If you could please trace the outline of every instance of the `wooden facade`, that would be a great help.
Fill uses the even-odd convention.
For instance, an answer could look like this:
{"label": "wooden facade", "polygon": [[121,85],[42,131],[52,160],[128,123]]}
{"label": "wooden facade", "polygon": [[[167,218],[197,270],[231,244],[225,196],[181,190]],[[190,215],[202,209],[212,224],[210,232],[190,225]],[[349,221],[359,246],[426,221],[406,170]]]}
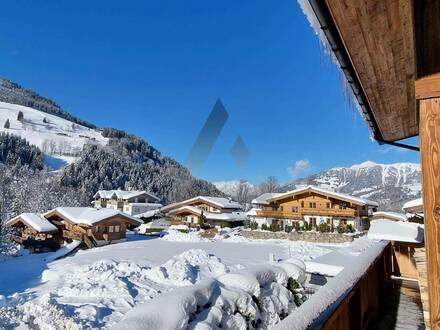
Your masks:
{"label": "wooden facade", "polygon": [[[230,206],[224,207],[217,203],[210,201],[210,199],[205,197],[197,197],[185,201],[167,206],[162,209],[165,213],[167,218],[171,221],[172,224],[184,224],[190,227],[199,227],[199,219],[202,213],[203,213],[206,219],[206,223],[212,225],[229,226],[231,222],[228,221],[227,217],[233,218],[232,213],[241,211],[241,207],[237,204],[235,208]],[[232,221],[235,226],[242,225],[245,219],[241,221]],[[225,219],[220,219],[223,214]]]}
{"label": "wooden facade", "polygon": [[18,222],[14,225],[21,234],[12,237],[16,242],[25,246],[33,246],[50,247],[51,250],[55,250],[61,246],[66,242],[68,243],[74,240],[83,241],[88,248],[108,244],[125,239],[127,228],[134,225],[133,221],[121,213],[118,213],[89,225],[75,222],[74,220],[64,215],[56,209],[55,209],[44,214],[44,218],[57,228],[52,232],[40,232],[23,222]]}
{"label": "wooden facade", "polygon": [[315,221],[319,219],[326,222],[330,225],[338,225],[341,223],[354,222],[356,220],[368,219],[370,213],[368,205],[353,202],[348,199],[344,199],[315,191],[311,188],[301,193],[289,195],[288,193],[272,199],[268,205],[263,205],[262,208],[256,211],[256,218],[270,218],[282,227],[284,220],[292,221],[309,221],[311,218],[315,225],[320,224]]}

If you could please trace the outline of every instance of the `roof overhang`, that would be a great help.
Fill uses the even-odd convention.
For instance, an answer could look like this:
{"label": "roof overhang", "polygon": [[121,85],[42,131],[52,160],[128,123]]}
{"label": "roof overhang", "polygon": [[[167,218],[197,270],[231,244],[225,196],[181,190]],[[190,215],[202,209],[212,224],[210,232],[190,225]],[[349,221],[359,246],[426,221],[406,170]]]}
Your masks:
{"label": "roof overhang", "polygon": [[273,202],[306,193],[312,193],[312,192],[316,194],[321,195],[339,200],[362,206],[366,205],[370,205],[377,206],[377,203],[371,201],[361,200],[357,198],[350,198],[350,196],[345,196],[345,195],[328,191],[311,186],[306,187],[284,193],[270,199],[268,199],[269,202]]}
{"label": "roof overhang", "polygon": [[[329,0],[299,0],[309,19],[311,10],[321,30],[317,31],[338,63],[359,105],[362,114],[372,132],[373,137],[380,143],[391,143],[418,135],[418,110],[415,95],[415,81],[422,76],[435,73],[439,67],[440,59],[432,55],[436,53],[432,48],[428,55],[421,53],[425,48],[425,34],[431,33],[431,45],[440,31],[440,25],[432,19],[435,31],[419,31],[427,28],[425,24],[421,24],[428,15],[435,15],[439,10],[439,4],[428,4],[437,8],[430,11],[425,7],[429,2],[423,0],[415,1],[411,0],[397,1],[370,0],[366,1],[357,0],[351,1]],[[410,149],[418,150],[418,148],[409,146]]]}
{"label": "roof overhang", "polygon": [[134,225],[139,225],[143,223],[141,220],[124,213],[120,212],[114,214],[98,220],[92,224],[86,223],[78,219],[73,218],[56,208],[45,213],[44,215],[47,219],[53,216],[57,216],[67,222],[71,224],[89,228],[107,221],[109,221],[116,217],[123,218],[127,222]]}

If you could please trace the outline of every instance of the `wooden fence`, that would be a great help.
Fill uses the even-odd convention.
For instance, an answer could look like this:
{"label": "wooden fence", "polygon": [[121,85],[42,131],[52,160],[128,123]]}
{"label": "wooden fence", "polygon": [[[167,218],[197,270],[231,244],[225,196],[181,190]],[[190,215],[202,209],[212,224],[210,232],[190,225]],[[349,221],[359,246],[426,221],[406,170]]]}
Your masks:
{"label": "wooden fence", "polygon": [[[364,274],[355,286],[335,303],[336,306],[326,319],[325,321],[320,324],[320,329],[367,329],[379,315],[385,297],[388,291],[388,284],[393,276],[411,280],[417,285],[419,274],[414,256],[416,249],[424,244],[396,242],[391,242],[382,253]],[[393,281],[394,284],[405,285],[405,281]]]}
{"label": "wooden fence", "polygon": [[321,324],[320,328],[329,330],[338,329],[367,329],[377,318],[381,309],[384,299],[380,299],[386,295],[386,280],[389,278],[392,268],[391,254],[392,256],[391,244],[389,244],[356,284],[353,288],[342,297],[336,307],[328,318]]}

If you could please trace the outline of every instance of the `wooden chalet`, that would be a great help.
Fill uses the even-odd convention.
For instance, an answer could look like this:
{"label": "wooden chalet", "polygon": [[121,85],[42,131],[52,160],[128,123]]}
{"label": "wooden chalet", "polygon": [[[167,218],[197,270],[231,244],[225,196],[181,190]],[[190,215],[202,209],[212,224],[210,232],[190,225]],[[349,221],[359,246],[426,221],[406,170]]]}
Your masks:
{"label": "wooden chalet", "polygon": [[128,214],[133,215],[144,213],[151,210],[159,209],[162,205],[159,198],[150,192],[144,191],[109,190],[100,190],[94,195],[94,199],[93,203],[96,208],[110,208],[121,211]]}
{"label": "wooden chalet", "polygon": [[128,228],[140,225],[142,221],[116,210],[110,209],[99,209],[87,207],[59,207],[43,214],[29,213],[24,213],[6,222],[6,226],[18,228],[21,236],[15,235],[13,239],[26,247],[37,246],[39,251],[45,248],[55,250],[60,247],[63,243],[75,240],[81,241],[89,248],[117,242],[125,239],[127,227]]}
{"label": "wooden chalet", "polygon": [[12,234],[10,238],[24,247],[34,252],[40,252],[53,251],[59,248],[63,242],[62,233],[59,228],[50,222],[40,214],[36,213],[24,213],[13,218],[6,222],[6,226],[17,229],[18,235]]}
{"label": "wooden chalet", "polygon": [[246,213],[242,211],[242,208],[240,204],[227,198],[206,196],[199,196],[181,202],[168,205],[162,208],[161,210],[171,222],[171,223],[177,225],[182,223],[191,227],[196,227],[200,225],[200,216],[205,219],[207,224],[222,226],[229,226],[233,227],[242,225],[246,219]]}
{"label": "wooden chalet", "polygon": [[268,225],[277,224],[280,230],[284,230],[286,226],[291,226],[298,221],[304,221],[314,226],[317,226],[322,223],[326,223],[331,226],[350,225],[359,230],[365,229],[368,225],[368,219],[378,207],[377,203],[369,200],[330,191],[313,186],[306,187],[280,194],[264,194],[253,201],[254,206],[258,203],[259,209],[256,210],[256,215],[253,220],[260,226],[264,224]]}
{"label": "wooden chalet", "polygon": [[[420,150],[422,170],[426,258],[427,267],[422,266],[425,262],[421,256],[414,262],[414,247],[408,247],[413,266],[417,263],[416,279],[421,291],[422,301],[430,299],[423,303],[427,318],[426,324],[433,329],[440,329],[440,142],[440,0],[299,0],[301,6],[312,26],[333,59],[338,63],[359,108],[375,140],[381,144],[388,144],[416,151]],[[370,320],[378,314],[380,304],[379,291],[371,290],[371,281],[369,290],[364,292],[362,283],[358,285],[340,304],[331,316],[321,325],[324,329],[347,328],[366,328]],[[420,148],[402,140],[419,135]],[[385,278],[384,268],[379,264],[381,276]],[[366,273],[366,282],[371,277]]]}

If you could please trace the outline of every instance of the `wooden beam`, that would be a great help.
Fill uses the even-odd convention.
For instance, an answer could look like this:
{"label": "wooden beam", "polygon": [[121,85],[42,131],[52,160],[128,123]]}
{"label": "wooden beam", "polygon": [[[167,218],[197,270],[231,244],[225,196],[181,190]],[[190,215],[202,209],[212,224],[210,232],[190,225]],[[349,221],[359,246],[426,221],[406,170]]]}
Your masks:
{"label": "wooden beam", "polygon": [[423,99],[436,98],[440,98],[440,72],[432,75],[416,80],[415,85],[416,92],[415,93],[417,100]]}
{"label": "wooden beam", "polygon": [[428,283],[430,307],[430,316],[432,329],[440,329],[440,227],[440,124],[440,97],[420,100],[420,137],[421,155],[424,205],[425,225],[425,241],[427,257],[428,279]]}
{"label": "wooden beam", "polygon": [[417,76],[418,78],[430,75],[440,71],[440,1],[436,0],[414,0],[414,27],[416,40],[417,62]]}

